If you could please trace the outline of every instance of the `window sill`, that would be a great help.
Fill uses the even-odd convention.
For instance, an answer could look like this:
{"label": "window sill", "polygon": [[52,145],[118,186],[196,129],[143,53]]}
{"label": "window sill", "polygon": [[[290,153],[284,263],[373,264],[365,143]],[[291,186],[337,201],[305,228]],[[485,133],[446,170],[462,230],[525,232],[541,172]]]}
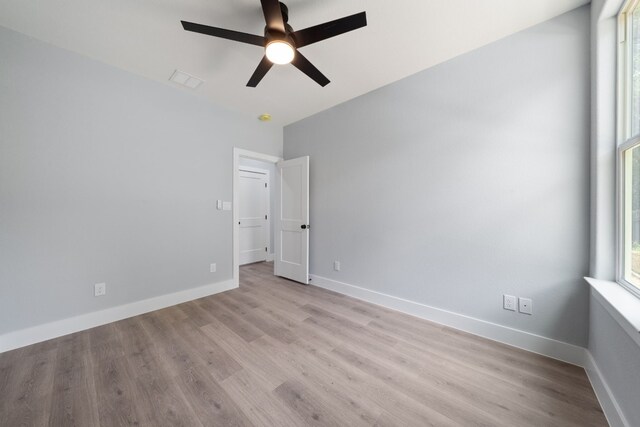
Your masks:
{"label": "window sill", "polygon": [[640,299],[635,296],[615,282],[585,277],[592,290],[592,294],[631,337],[638,346],[640,346]]}

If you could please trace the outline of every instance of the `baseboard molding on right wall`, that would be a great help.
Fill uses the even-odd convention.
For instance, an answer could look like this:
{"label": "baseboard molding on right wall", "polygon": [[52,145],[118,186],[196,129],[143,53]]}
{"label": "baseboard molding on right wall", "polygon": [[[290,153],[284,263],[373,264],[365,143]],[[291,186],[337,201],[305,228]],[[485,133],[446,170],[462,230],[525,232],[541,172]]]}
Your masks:
{"label": "baseboard molding on right wall", "polygon": [[584,367],[588,377],[609,424],[612,427],[631,427],[624,415],[605,379],[598,367],[596,362],[589,351],[587,351],[585,363]]}
{"label": "baseboard molding on right wall", "polygon": [[585,348],[494,323],[456,313],[397,297],[315,275],[311,275],[311,284],[372,303],[451,327],[496,341],[583,367],[587,359],[587,352]]}

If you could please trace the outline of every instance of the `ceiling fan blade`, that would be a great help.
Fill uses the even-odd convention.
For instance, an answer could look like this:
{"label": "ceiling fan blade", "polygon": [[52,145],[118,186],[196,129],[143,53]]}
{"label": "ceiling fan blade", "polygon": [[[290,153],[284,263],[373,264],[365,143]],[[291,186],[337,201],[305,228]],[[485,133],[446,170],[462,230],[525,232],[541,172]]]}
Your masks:
{"label": "ceiling fan blade", "polygon": [[265,39],[264,37],[241,32],[198,24],[185,21],[181,21],[184,30],[199,33],[231,40],[263,47],[265,46]]}
{"label": "ceiling fan blade", "polygon": [[362,12],[304,29],[292,33],[298,48],[327,39],[362,27],[367,26],[366,12]]}
{"label": "ceiling fan blade", "polygon": [[285,25],[281,9],[279,0],[261,0],[262,7],[266,23],[268,28],[271,29],[276,30],[282,33],[285,33]]}
{"label": "ceiling fan blade", "polygon": [[268,60],[266,56],[264,56],[251,77],[246,86],[249,87],[256,87],[258,84],[270,69],[274,63]]}
{"label": "ceiling fan blade", "polygon": [[298,51],[296,51],[294,59],[291,63],[300,70],[324,88],[331,81],[325,76],[305,57]]}

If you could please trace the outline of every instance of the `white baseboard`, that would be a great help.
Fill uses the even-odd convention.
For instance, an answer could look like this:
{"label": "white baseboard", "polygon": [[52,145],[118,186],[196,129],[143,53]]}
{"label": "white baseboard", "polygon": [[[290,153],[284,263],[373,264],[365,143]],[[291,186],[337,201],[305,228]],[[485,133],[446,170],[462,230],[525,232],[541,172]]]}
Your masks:
{"label": "white baseboard", "polygon": [[595,393],[606,417],[611,427],[632,427],[627,421],[613,394],[590,352],[587,351],[586,361],[584,366]]}
{"label": "white baseboard", "polygon": [[138,301],[57,321],[31,327],[0,335],[0,353],[61,336],[113,322],[207,296],[226,291],[237,287],[233,280],[225,281]]}
{"label": "white baseboard", "polygon": [[588,352],[585,348],[479,319],[448,311],[397,297],[315,275],[311,275],[313,285],[353,297],[454,328],[506,344],[583,367],[585,363]]}

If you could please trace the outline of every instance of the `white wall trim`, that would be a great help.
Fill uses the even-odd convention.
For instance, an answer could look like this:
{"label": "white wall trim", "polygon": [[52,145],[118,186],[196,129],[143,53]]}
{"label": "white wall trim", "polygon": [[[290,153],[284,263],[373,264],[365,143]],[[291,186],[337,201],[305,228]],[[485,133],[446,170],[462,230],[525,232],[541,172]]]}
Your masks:
{"label": "white wall trim", "polygon": [[631,427],[625,417],[605,379],[597,365],[591,353],[587,351],[587,355],[584,367],[595,393],[610,426],[615,427]]}
{"label": "white wall trim", "polygon": [[76,332],[84,330],[167,307],[237,288],[232,279],[224,281],[147,299],[80,315],[7,333],[0,336],[0,353]]}
{"label": "white wall trim", "polygon": [[585,348],[483,320],[448,311],[397,297],[315,275],[311,275],[313,285],[353,297],[441,324],[539,354],[580,366],[584,366],[588,352]]}

